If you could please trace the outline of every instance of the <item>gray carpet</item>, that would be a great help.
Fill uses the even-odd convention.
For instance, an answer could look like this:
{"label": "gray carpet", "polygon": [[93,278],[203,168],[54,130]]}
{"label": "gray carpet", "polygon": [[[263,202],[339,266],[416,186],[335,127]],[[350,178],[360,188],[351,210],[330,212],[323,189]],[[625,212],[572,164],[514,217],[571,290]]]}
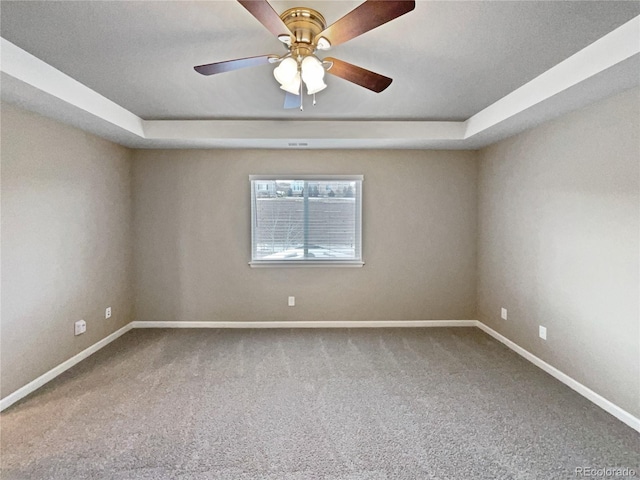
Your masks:
{"label": "gray carpet", "polygon": [[2,479],[429,479],[575,479],[575,467],[629,467],[640,473],[639,434],[475,328],[427,328],[421,329],[133,330],[1,414]]}

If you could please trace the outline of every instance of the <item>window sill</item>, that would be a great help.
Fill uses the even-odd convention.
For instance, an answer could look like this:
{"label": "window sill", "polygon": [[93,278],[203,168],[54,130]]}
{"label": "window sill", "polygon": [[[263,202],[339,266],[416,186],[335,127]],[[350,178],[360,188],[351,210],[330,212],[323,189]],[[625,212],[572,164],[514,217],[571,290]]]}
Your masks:
{"label": "window sill", "polygon": [[302,260],[300,261],[255,261],[249,262],[250,268],[267,268],[271,267],[280,268],[318,267],[357,268],[364,266],[364,262],[360,261],[306,261]]}

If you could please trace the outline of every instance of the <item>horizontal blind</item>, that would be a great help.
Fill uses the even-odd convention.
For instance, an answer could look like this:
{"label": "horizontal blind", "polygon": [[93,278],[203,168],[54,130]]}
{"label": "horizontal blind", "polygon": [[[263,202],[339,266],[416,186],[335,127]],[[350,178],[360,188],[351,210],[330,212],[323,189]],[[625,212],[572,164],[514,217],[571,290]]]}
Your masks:
{"label": "horizontal blind", "polygon": [[299,179],[293,178],[280,180],[268,179],[252,179],[252,202],[253,206],[252,233],[252,261],[258,261],[356,261],[361,259],[360,244],[360,220],[361,180],[321,179]]}

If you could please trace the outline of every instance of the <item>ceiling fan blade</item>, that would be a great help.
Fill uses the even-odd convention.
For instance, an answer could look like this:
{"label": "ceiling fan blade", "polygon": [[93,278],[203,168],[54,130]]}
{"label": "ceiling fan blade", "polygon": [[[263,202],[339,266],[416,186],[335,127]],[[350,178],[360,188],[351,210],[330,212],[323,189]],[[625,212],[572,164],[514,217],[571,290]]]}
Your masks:
{"label": "ceiling fan blade", "polygon": [[298,95],[293,94],[289,92],[286,92],[286,94],[284,102],[284,109],[288,109],[299,108],[300,106],[300,96]]}
{"label": "ceiling fan blade", "polygon": [[236,0],[246,9],[275,36],[286,35],[292,36],[292,32],[288,28],[277,13],[268,2],[267,0]]}
{"label": "ceiling fan blade", "polygon": [[321,36],[328,39],[332,46],[343,43],[411,11],[415,8],[415,1],[372,0],[368,0],[363,3],[328,27],[322,32],[315,37],[316,43]]}
{"label": "ceiling fan blade", "polygon": [[235,70],[247,67],[257,66],[271,63],[269,59],[278,57],[272,55],[265,55],[261,56],[250,57],[225,61],[202,65],[196,66],[194,68],[197,72],[203,75],[211,75]]}
{"label": "ceiling fan blade", "polygon": [[382,75],[343,61],[330,57],[328,57],[323,60],[333,64],[326,72],[368,89],[374,92],[379,93],[386,89],[392,83],[392,79]]}

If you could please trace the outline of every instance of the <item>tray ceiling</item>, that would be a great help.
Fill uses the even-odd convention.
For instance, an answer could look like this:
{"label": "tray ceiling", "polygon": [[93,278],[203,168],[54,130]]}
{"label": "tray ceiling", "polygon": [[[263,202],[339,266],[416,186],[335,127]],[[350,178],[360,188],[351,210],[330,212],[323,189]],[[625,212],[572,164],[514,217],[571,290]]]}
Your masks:
{"label": "tray ceiling", "polygon": [[[318,94],[315,108],[306,99],[305,111],[283,109],[284,94],[273,77],[273,66],[267,65],[206,77],[193,72],[194,65],[248,56],[285,52],[283,46],[236,1],[1,1],[0,29],[2,38],[145,121],[245,121],[259,129],[264,121],[294,122],[313,121],[328,125],[338,122],[450,122],[464,122],[639,15],[640,2],[590,1],[418,1],[414,11],[333,49],[321,56],[333,56],[394,78],[392,85],[379,95],[335,77],[327,77],[328,88]],[[52,116],[68,109],[39,91],[33,91],[3,69],[3,98]],[[638,83],[633,77],[636,64],[628,63],[607,74],[615,76],[608,89],[596,83],[580,102],[575,91],[558,100],[568,109]],[[360,4],[356,1],[305,1],[304,5],[320,10],[330,24]],[[272,0],[271,4],[278,13],[300,2]],[[82,125],[81,112],[68,122]]]}

